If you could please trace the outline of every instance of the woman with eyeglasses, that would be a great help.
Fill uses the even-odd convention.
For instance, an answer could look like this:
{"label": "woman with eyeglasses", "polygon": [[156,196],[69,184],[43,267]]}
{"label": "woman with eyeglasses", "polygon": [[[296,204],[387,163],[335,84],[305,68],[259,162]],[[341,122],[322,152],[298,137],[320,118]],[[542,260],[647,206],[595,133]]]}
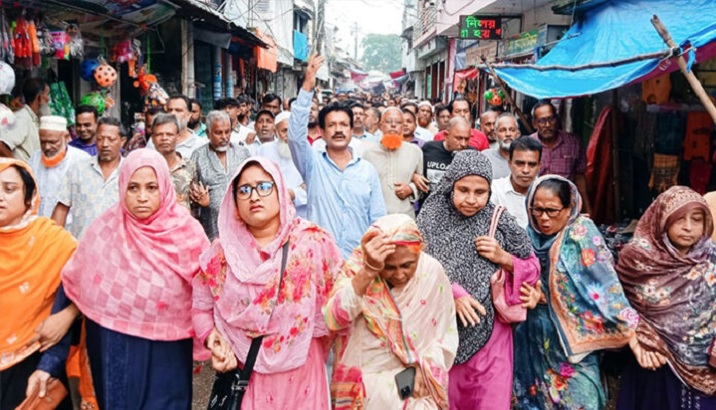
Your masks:
{"label": "woman with eyeglasses", "polygon": [[539,276],[539,263],[533,253],[525,230],[518,225],[514,217],[507,212],[497,215],[495,235],[489,235],[497,207],[489,201],[491,193],[492,167],[488,158],[477,150],[465,150],[457,153],[435,189],[425,202],[417,221],[426,243],[425,252],[441,262],[450,281],[457,312],[457,328],[459,340],[454,366],[450,369],[448,395],[451,409],[509,409],[511,399],[513,356],[511,323],[500,316],[493,302],[491,279],[499,268],[505,273],[504,300],[509,305],[528,307],[528,294],[520,291],[523,283],[535,283]]}
{"label": "woman with eyeglasses", "polygon": [[263,157],[250,157],[237,168],[222,201],[218,217],[218,238],[200,258],[201,271],[194,280],[193,322],[197,338],[209,349],[213,367],[217,372],[210,407],[228,398],[235,387],[237,371],[244,368],[253,345],[255,362],[240,409],[326,409],[330,407],[325,363],[332,340],[321,311],[343,264],[341,254],[329,233],[315,224],[298,217],[277,164]]}
{"label": "woman with eyeglasses", "polygon": [[639,317],[626,298],[613,266],[612,257],[594,223],[586,216],[579,214],[581,199],[576,186],[565,178],[548,174],[534,181],[527,194],[529,221],[528,234],[541,264],[540,286],[528,289],[539,294],[539,302],[533,310],[528,311],[527,320],[516,327],[514,337],[514,362],[513,407],[519,409],[603,409],[606,403],[604,388],[600,379],[599,350],[621,347],[628,343],[634,333]]}

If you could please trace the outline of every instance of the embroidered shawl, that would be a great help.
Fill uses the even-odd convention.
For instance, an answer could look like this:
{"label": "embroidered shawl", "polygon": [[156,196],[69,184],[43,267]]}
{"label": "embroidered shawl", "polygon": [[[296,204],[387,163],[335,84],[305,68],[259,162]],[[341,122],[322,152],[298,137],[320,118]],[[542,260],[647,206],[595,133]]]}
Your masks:
{"label": "embroidered shawl", "polygon": [[[575,185],[566,179],[555,175],[546,175],[535,180],[528,191],[527,205],[532,206],[536,189],[544,180],[557,179],[569,183],[572,195],[572,212],[566,226],[557,234],[551,237],[542,235],[533,216],[531,216],[528,231],[536,251],[549,275],[548,279],[550,299],[548,305],[550,316],[558,331],[562,347],[571,362],[578,362],[591,352],[602,349],[621,347],[627,343],[637,325],[638,315],[627,301],[613,265],[613,259],[598,229],[588,217],[579,214],[582,202]],[[548,253],[549,261],[544,261]]]}

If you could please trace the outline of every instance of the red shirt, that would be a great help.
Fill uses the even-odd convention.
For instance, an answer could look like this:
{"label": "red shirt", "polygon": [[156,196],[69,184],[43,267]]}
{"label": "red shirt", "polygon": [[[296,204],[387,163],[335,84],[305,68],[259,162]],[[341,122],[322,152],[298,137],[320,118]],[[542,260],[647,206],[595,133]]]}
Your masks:
{"label": "red shirt", "polygon": [[[486,135],[480,131],[475,129],[471,129],[471,134],[469,142],[469,146],[480,151],[484,150],[489,148],[489,142]],[[434,141],[443,141],[445,138],[445,131],[441,131],[434,136]]]}

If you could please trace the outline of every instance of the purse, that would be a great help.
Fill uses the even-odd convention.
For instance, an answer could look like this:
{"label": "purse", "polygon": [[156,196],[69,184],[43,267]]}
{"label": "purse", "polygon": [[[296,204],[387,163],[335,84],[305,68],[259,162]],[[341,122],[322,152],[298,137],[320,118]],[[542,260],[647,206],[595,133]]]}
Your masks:
{"label": "purse", "polygon": [[[238,369],[229,372],[216,374],[209,401],[208,410],[239,410],[246,390],[249,384],[254,365],[263,340],[263,335],[253,339],[249,349],[243,369]],[[287,261],[289,243],[287,241],[282,248],[282,258],[279,283],[276,295],[277,299],[280,292],[283,278]]]}
{"label": "purse", "polygon": [[[522,322],[526,320],[527,310],[520,305],[509,305],[506,300],[505,293],[505,282],[507,273],[501,268],[499,268],[492,276],[490,280],[492,300],[498,320],[507,324]],[[500,217],[506,208],[502,206],[497,206],[493,213],[489,230],[488,236],[494,237]]]}
{"label": "purse", "polygon": [[57,379],[52,378],[47,382],[46,395],[40,399],[39,394],[39,389],[36,390],[23,401],[15,410],[55,410],[65,398],[68,393],[64,385]]}

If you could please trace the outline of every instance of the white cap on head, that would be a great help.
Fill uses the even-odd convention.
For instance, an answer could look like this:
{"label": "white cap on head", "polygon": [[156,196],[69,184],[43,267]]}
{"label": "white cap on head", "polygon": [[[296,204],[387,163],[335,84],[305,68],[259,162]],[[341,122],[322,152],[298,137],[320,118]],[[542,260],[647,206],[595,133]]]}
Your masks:
{"label": "white cap on head", "polygon": [[275,118],[275,125],[277,125],[281,122],[290,118],[290,111],[281,111]]}
{"label": "white cap on head", "polygon": [[428,101],[422,101],[418,104],[419,108],[421,106],[427,106],[431,108],[432,108],[432,104]]}
{"label": "white cap on head", "polygon": [[42,116],[40,119],[40,130],[54,131],[58,131],[63,132],[67,131],[67,121],[64,117],[51,115],[52,116]]}

